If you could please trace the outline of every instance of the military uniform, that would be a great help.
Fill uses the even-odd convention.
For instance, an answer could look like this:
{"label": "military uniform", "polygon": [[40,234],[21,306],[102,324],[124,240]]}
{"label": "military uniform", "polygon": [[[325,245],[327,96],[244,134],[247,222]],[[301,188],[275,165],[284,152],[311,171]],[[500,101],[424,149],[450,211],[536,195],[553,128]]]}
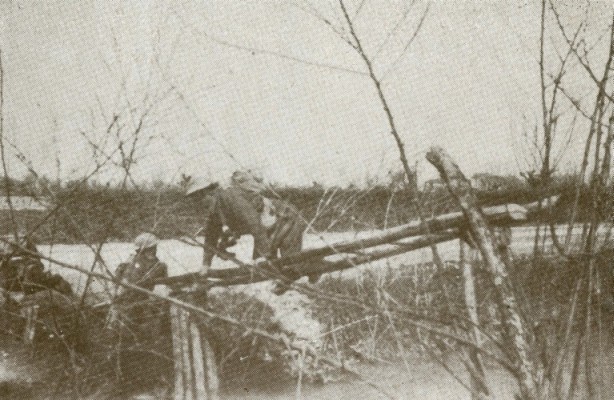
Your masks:
{"label": "military uniform", "polygon": [[19,238],[19,246],[7,243],[14,241],[14,237],[11,235],[4,238],[5,241],[0,241],[0,287],[8,291],[19,292],[26,294],[32,294],[42,290],[51,289],[59,292],[68,296],[73,294],[71,286],[60,276],[45,270],[34,242],[28,238]]}
{"label": "military uniform", "polygon": [[[152,291],[154,287],[153,280],[168,277],[168,268],[166,264],[162,262],[155,256],[146,256],[139,254],[131,256],[129,260],[119,265],[116,271],[116,277],[121,280],[125,279],[128,283],[142,287]],[[146,300],[148,295],[134,290],[126,289],[121,293],[119,297],[122,302],[130,300],[131,301]]]}
{"label": "military uniform", "polygon": [[[127,288],[119,287],[120,292],[115,298],[108,315],[107,326],[120,351],[113,352],[113,357],[117,357],[117,363],[123,366],[125,377],[131,381],[135,381],[146,378],[141,371],[145,368],[157,379],[157,374],[163,374],[166,366],[158,356],[153,356],[153,352],[170,355],[170,350],[166,347],[170,333],[170,324],[165,304],[150,297],[147,293],[143,293]],[[168,277],[168,266],[156,257],[157,238],[150,234],[142,234],[135,239],[136,253],[125,262],[120,264],[116,271],[116,278],[136,286],[153,291],[154,285],[153,280]]]}
{"label": "military uniform", "polygon": [[254,237],[254,258],[264,257],[269,258],[271,254],[271,242],[266,228],[261,224],[259,212],[255,206],[257,196],[251,196],[238,187],[232,186],[226,189],[217,188],[211,195],[211,204],[206,213],[204,234],[205,244],[203,264],[210,267],[215,252],[211,249],[216,247],[222,235],[224,225],[238,236],[249,234]]}
{"label": "military uniform", "polygon": [[[157,336],[157,333],[161,332],[163,311],[158,305],[152,304],[148,295],[131,289],[120,287],[110,311],[109,318],[110,326],[114,326],[120,319],[124,327],[127,327],[134,332],[138,332],[141,337]],[[129,260],[119,265],[116,271],[116,277],[131,284],[142,287],[151,291],[154,287],[153,280],[168,277],[168,267],[155,256],[136,255],[131,256]]]}
{"label": "military uniform", "polygon": [[253,260],[261,257],[268,258],[273,258],[301,251],[303,234],[306,227],[297,209],[287,202],[276,199],[269,199],[258,193],[247,191],[234,185],[226,189],[217,188],[211,195],[212,201],[206,214],[206,218],[204,234],[205,238],[204,264],[209,266],[216,252],[211,249],[217,247],[219,241],[223,235],[223,227],[227,226],[237,236],[248,234],[252,235],[254,239]]}
{"label": "military uniform", "polygon": [[298,210],[291,204],[282,200],[272,199],[273,211],[275,218],[275,223],[269,228],[268,233],[271,243],[271,248],[275,256],[278,250],[281,257],[286,256],[291,254],[300,252],[302,249],[303,235],[307,226],[305,222],[302,218]]}
{"label": "military uniform", "polygon": [[[246,234],[252,235],[254,239],[253,259],[263,258],[270,259],[281,257],[300,252],[302,248],[303,236],[307,226],[297,209],[288,202],[279,199],[263,196],[267,189],[260,178],[255,177],[250,171],[246,172],[237,171],[232,175],[231,184],[228,188],[221,188],[219,184],[204,180],[196,180],[190,184],[186,191],[186,196],[191,196],[201,190],[206,190],[205,198],[210,201],[206,212],[204,228],[205,245],[203,263],[205,272],[210,265],[217,250],[225,250],[227,246],[229,232],[223,230],[226,226],[234,236],[230,239]],[[287,278],[294,280],[300,276],[297,271],[283,271]],[[317,281],[318,275],[310,276],[311,283]]]}

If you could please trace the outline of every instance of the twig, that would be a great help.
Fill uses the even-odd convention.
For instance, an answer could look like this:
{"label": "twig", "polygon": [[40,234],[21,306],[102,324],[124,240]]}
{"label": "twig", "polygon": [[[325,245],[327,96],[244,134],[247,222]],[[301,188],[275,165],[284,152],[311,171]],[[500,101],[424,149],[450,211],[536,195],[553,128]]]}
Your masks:
{"label": "twig", "polygon": [[2,51],[0,48],[0,155],[2,164],[7,202],[9,209],[10,220],[12,225],[12,231],[17,242],[18,240],[18,226],[16,221],[14,208],[12,203],[11,182],[7,166],[4,142],[4,70],[2,60]]}
{"label": "twig", "polygon": [[379,46],[372,57],[373,61],[375,61],[388,42],[392,36],[394,36],[399,28],[406,20],[411,10],[416,2],[417,1],[413,0],[410,4],[405,10],[400,18],[395,25],[388,33],[386,37]]}
{"label": "twig", "polygon": [[428,4],[417,26],[409,40],[407,42],[400,55],[381,76],[381,81],[384,81],[395,68],[405,54],[405,53],[409,48],[417,36],[420,31],[428,13],[431,4]]}
{"label": "twig", "polygon": [[[553,0],[549,0],[552,10],[560,30],[565,40],[572,50],[577,60],[580,64],[585,70],[588,74],[588,75],[595,84],[604,97],[608,99],[612,103],[614,103],[614,99],[604,91],[603,80],[600,80],[595,74],[589,65],[587,60],[586,62],[578,52],[577,48],[573,44],[572,39],[569,38],[561,21],[560,16],[556,10],[552,1]],[[606,62],[606,68],[604,72],[607,75],[609,67],[609,61],[611,57],[610,56]],[[614,26],[610,25],[610,29]]]}
{"label": "twig", "polygon": [[177,15],[184,25],[188,25],[198,36],[204,37],[213,42],[223,46],[254,54],[262,54],[272,56],[310,66],[349,73],[362,76],[366,75],[364,72],[341,66],[302,59],[298,57],[274,51],[236,44],[219,38],[204,31],[200,31],[192,24],[187,24],[181,16]]}

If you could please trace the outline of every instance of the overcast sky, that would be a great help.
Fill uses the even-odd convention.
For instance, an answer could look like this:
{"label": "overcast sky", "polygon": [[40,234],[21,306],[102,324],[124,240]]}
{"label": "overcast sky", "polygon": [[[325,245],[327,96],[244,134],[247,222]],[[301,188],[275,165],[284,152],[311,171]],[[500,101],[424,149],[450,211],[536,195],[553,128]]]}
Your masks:
{"label": "overcast sky", "polygon": [[[325,0],[265,1],[39,1],[2,0],[2,58],[4,70],[4,133],[40,174],[67,179],[82,176],[93,167],[92,149],[84,136],[104,147],[103,136],[114,114],[127,115],[134,127],[143,111],[150,107],[137,148],[134,175],[138,180],[176,180],[180,173],[223,179],[240,167],[259,169],[269,181],[292,184],[345,184],[383,178],[391,169],[400,170],[397,151],[376,93],[360,57],[333,30],[348,32],[338,2]],[[411,162],[419,161],[423,180],[435,175],[424,159],[425,150],[432,145],[444,145],[468,175],[481,171],[516,174],[527,167],[525,134],[540,124],[538,58],[540,3],[535,1],[415,2],[402,22],[409,1],[367,0],[346,1],[357,32],[380,77]],[[589,6],[556,2],[571,32],[586,15],[589,23],[584,34],[597,45],[595,53],[607,43],[598,40],[611,20],[611,5],[597,2]],[[584,131],[579,128],[566,157],[569,169],[578,157]],[[553,49],[559,39],[552,19],[547,49],[554,60]],[[405,45],[428,7],[428,12],[416,40],[405,51]],[[588,91],[591,84],[579,79],[567,82],[580,94]],[[20,160],[10,158],[11,174],[24,174]],[[108,169],[101,179],[120,175],[117,169]]]}

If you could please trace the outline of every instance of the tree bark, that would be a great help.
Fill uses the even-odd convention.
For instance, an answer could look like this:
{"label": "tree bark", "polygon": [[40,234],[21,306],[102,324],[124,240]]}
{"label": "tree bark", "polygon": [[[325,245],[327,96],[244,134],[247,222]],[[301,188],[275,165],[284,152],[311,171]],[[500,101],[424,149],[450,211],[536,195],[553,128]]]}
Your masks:
{"label": "tree bark", "polygon": [[[477,347],[480,348],[483,342],[479,326],[480,327],[478,315],[477,298],[475,290],[475,281],[474,277],[473,266],[467,254],[472,250],[462,239],[459,242],[459,254],[460,266],[463,273],[464,293],[465,303],[470,321],[472,325],[470,330]],[[472,400],[481,400],[490,398],[488,388],[484,386],[483,382],[486,382],[482,360],[480,355],[477,349],[470,349],[469,357],[475,371],[470,371],[471,376]]]}
{"label": "tree bark", "polygon": [[189,312],[179,308],[179,322],[181,338],[183,369],[184,397],[185,400],[194,400],[194,381],[192,371],[192,361],[190,343],[189,318]]}
{"label": "tree bark", "polygon": [[174,393],[173,400],[184,400],[184,394],[183,363],[183,353],[181,327],[179,314],[181,311],[177,306],[171,304],[169,307],[169,312],[171,321],[173,354],[174,364],[174,375],[175,379],[174,384]]}
{"label": "tree bark", "polygon": [[[435,243],[441,243],[447,241],[453,240],[458,237],[459,233],[455,230],[430,235],[426,235],[415,238],[408,242],[402,243],[394,243],[395,247],[391,249],[376,250],[364,253],[356,256],[334,261],[322,260],[314,260],[301,264],[295,264],[288,267],[292,269],[293,275],[298,277],[331,272],[352,268],[362,264],[402,254],[422,248],[428,247]],[[230,278],[226,273],[221,280],[209,282],[214,286],[226,286],[252,283],[269,280],[271,279],[271,272],[254,273],[254,269],[247,273],[233,273]],[[225,270],[228,271],[242,271],[242,268],[232,268]],[[215,276],[214,270],[210,270],[210,276]]]}
{"label": "tree bark", "polygon": [[[510,348],[516,356],[514,361],[516,368],[522,399],[537,399],[537,393],[535,368],[530,356],[531,350],[527,338],[527,333],[520,312],[518,304],[509,279],[506,264],[496,255],[494,238],[486,221],[485,215],[479,207],[471,189],[469,182],[445,150],[439,147],[433,147],[427,154],[426,158],[439,172],[453,197],[461,207],[466,218],[467,228],[481,253],[485,264],[492,276],[496,290],[497,300],[503,313],[505,335]],[[451,184],[455,181],[460,183],[456,185]]]}
{"label": "tree bark", "polygon": [[191,347],[193,363],[192,363],[194,375],[194,386],[195,398],[201,400],[209,400],[205,370],[206,370],[204,357],[205,355],[201,345],[202,343],[200,331],[197,321],[195,321],[194,317],[190,317],[188,322],[189,326],[189,332],[191,343]]}

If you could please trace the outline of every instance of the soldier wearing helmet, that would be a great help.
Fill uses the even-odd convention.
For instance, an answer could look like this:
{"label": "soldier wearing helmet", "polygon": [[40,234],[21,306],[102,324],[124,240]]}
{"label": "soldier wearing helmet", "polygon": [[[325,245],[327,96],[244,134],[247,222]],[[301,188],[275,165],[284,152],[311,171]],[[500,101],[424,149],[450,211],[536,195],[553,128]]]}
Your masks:
{"label": "soldier wearing helmet", "polygon": [[[168,266],[157,258],[157,248],[159,241],[158,237],[151,233],[146,232],[139,235],[134,239],[135,253],[125,262],[120,264],[116,271],[116,277],[121,280],[125,280],[129,283],[140,286],[149,290],[154,290],[154,285],[153,281],[160,278],[164,278],[168,276]],[[125,289],[121,295],[122,301],[135,301],[148,298],[145,294]]]}
{"label": "soldier wearing helmet", "polygon": [[[126,357],[127,363],[132,362],[130,350],[136,344],[143,346],[155,346],[158,339],[165,336],[169,325],[167,317],[159,303],[153,302],[148,294],[122,287],[118,287],[118,292],[114,299],[108,312],[106,327],[111,329],[117,336],[117,343],[128,351],[119,351],[120,360]],[[168,288],[163,285],[154,286],[154,280],[167,277],[168,271],[168,266],[157,258],[158,236],[147,232],[138,235],[134,240],[134,252],[127,261],[120,264],[115,273],[119,280],[156,292],[163,292],[160,294],[168,295]]]}
{"label": "soldier wearing helmet", "polygon": [[204,211],[204,228],[205,246],[203,258],[203,273],[207,272],[215,255],[214,248],[219,248],[219,241],[224,241],[225,227],[237,237],[248,234],[253,236],[254,242],[253,259],[269,258],[271,254],[271,241],[267,233],[267,228],[262,224],[259,203],[263,197],[258,194],[246,190],[237,185],[232,184],[227,188],[222,188],[218,182],[212,182],[202,179],[196,179],[190,183],[186,191],[186,196],[194,202],[196,206]]}
{"label": "soldier wearing helmet", "polygon": [[[230,232],[236,237],[248,234],[254,237],[253,259],[257,261],[274,258],[279,255],[284,256],[301,251],[304,232],[306,225],[298,210],[288,202],[275,198],[269,198],[264,195],[267,189],[262,180],[250,171],[236,171],[231,178],[231,183],[227,188],[223,188],[216,182],[200,179],[189,182],[185,195],[194,201],[197,207],[205,209],[204,237],[205,243],[202,274],[206,274],[216,253],[215,249],[225,250],[226,237]],[[286,286],[280,283],[275,291],[279,295],[285,291]],[[287,278],[294,280],[301,276],[293,272],[287,272]],[[319,276],[311,276],[309,282],[315,282]]]}

